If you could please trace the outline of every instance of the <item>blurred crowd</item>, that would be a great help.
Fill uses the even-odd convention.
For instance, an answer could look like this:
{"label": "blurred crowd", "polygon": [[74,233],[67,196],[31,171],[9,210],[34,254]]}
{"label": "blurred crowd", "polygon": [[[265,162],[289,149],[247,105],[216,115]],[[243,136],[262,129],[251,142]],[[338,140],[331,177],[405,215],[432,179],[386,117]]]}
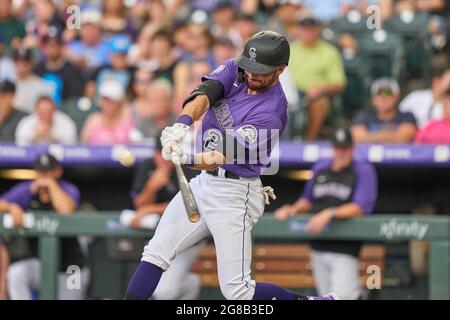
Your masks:
{"label": "blurred crowd", "polygon": [[[334,171],[345,171],[352,177],[332,182],[349,189],[344,182],[353,181],[354,173],[347,170],[352,161],[353,143],[450,143],[450,1],[434,0],[184,0],[0,0],[0,141],[22,145],[51,143],[120,144],[154,142],[163,128],[173,123],[180,111],[183,100],[201,81],[201,77],[212,72],[225,61],[239,55],[247,39],[259,30],[269,29],[284,33],[291,42],[291,55],[288,67],[280,79],[289,104],[289,123],[282,139],[318,140],[333,137],[336,154],[332,167],[315,168],[335,178]],[[79,192],[76,186],[61,180],[63,169],[54,157],[44,154],[37,159],[35,168],[38,173],[36,179],[18,184],[0,198],[0,211],[10,213],[15,227],[24,226],[24,210],[45,210],[63,214],[73,214],[79,203]],[[133,183],[133,203],[136,214],[130,224],[139,228],[144,217],[151,213],[161,214],[177,190],[173,168],[157,154],[138,170]],[[376,199],[376,178],[357,171],[367,186],[363,193],[368,199],[346,199],[324,204],[306,192],[300,202],[281,207],[276,214],[282,220],[297,213],[311,211],[318,213],[312,224],[318,234],[333,217],[341,217],[339,207],[355,209],[352,217],[371,212]],[[37,248],[34,242],[28,260],[11,264],[8,276],[9,296],[13,299],[32,299],[29,287],[36,290],[40,284]],[[63,246],[69,254],[62,257],[61,271],[70,264],[80,265],[86,272],[83,250],[74,239],[67,239]],[[0,240],[0,299],[7,297],[7,272],[8,258]],[[344,267],[354,266],[353,283],[357,284],[357,254],[360,244],[353,245],[342,252],[342,246],[335,252],[347,254]],[[65,274],[59,273],[60,298],[81,299],[85,294],[64,291]],[[339,137],[330,133],[341,127],[349,128]],[[355,287],[352,298],[358,298],[360,289]],[[311,179],[309,188],[322,182]],[[321,257],[316,256],[317,264],[322,266]]]}
{"label": "blurred crowd", "polygon": [[[444,102],[450,86],[450,74],[448,65],[449,3],[443,0],[329,0],[319,1],[297,0],[236,0],[230,1],[206,0],[18,0],[0,0],[0,141],[15,142],[22,145],[41,143],[77,143],[98,144],[139,143],[154,140],[160,130],[171,123],[180,111],[182,102],[189,92],[199,84],[202,76],[211,72],[225,61],[239,55],[247,38],[259,30],[269,29],[281,32],[291,40],[291,56],[288,69],[280,80],[288,98],[291,122],[282,138],[315,140],[328,137],[332,129],[342,125],[352,126],[358,142],[450,142],[441,131],[449,129],[449,109]],[[366,41],[372,41],[375,49],[382,48],[395,36],[400,36],[406,53],[389,61],[391,67],[381,73],[382,67],[372,58],[377,55]],[[413,30],[422,27],[424,38]],[[372,69],[365,75],[361,72],[368,66]],[[393,66],[399,61],[404,67],[399,69]],[[425,68],[413,70],[419,64],[424,64]],[[386,47],[383,52],[391,54],[392,50]],[[429,128],[431,121],[441,121]],[[419,53],[420,63],[413,62]],[[426,52],[422,57],[416,48]]]}

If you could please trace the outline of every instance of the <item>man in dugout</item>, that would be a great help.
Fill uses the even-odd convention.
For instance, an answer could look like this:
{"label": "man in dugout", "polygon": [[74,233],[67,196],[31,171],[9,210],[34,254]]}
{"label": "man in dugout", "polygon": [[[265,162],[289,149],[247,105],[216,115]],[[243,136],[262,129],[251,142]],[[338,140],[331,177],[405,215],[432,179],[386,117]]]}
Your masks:
{"label": "man in dugout", "polygon": [[[333,158],[329,160],[322,160],[316,163],[313,168],[313,177],[307,181],[302,196],[293,204],[287,204],[275,211],[276,219],[284,220],[297,214],[306,213],[314,213],[313,217],[308,221],[307,229],[310,234],[319,234],[334,220],[341,220],[364,216],[372,211],[375,205],[377,197],[377,178],[375,170],[371,164],[354,159],[354,145],[351,133],[348,129],[339,128],[333,135]],[[361,298],[362,288],[359,278],[359,253],[362,243],[358,241],[348,240],[312,240],[311,245],[311,259],[316,287],[320,295],[331,291],[344,299],[352,300]]]}

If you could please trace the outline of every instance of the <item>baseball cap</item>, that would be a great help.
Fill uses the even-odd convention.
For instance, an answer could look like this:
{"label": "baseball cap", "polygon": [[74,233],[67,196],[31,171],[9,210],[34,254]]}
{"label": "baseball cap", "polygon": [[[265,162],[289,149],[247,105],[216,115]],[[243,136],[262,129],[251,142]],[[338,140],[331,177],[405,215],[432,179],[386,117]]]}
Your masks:
{"label": "baseball cap", "polygon": [[98,9],[94,8],[86,8],[88,9],[83,10],[81,14],[81,24],[88,24],[99,25],[101,24],[102,16],[101,12]]}
{"label": "baseball cap", "polygon": [[380,95],[387,96],[394,95],[400,93],[400,90],[398,82],[393,78],[388,77],[385,77],[377,79],[372,83],[371,88],[371,95],[374,96]]}
{"label": "baseball cap", "polygon": [[8,80],[3,80],[5,81],[0,82],[0,93],[15,93],[16,89],[16,87],[14,83]]}
{"label": "baseball cap", "polygon": [[123,34],[118,34],[111,37],[108,43],[108,46],[110,53],[115,54],[127,54],[130,47],[131,47],[132,43],[130,39],[127,35]]}
{"label": "baseball cap", "polygon": [[32,50],[28,48],[22,47],[18,48],[13,51],[13,59],[16,60],[22,60],[31,61],[32,59]]}
{"label": "baseball cap", "polygon": [[308,14],[301,14],[298,19],[298,23],[303,26],[317,26],[321,25],[321,23],[320,19],[315,16],[311,14],[307,13]]}
{"label": "baseball cap", "polygon": [[113,78],[111,79],[107,79],[101,83],[99,90],[99,96],[105,98],[116,101],[120,101],[124,99],[125,95],[125,89],[121,82],[118,80]]}
{"label": "baseball cap", "polygon": [[38,171],[42,171],[51,170],[56,168],[61,165],[60,164],[58,160],[52,155],[49,153],[43,153],[39,154],[33,166],[34,169]]}
{"label": "baseball cap", "polygon": [[44,35],[42,39],[43,43],[46,43],[51,40],[55,40],[56,42],[61,44],[63,42],[62,37],[62,33],[60,29],[58,27],[54,25],[50,25],[48,29],[48,31],[46,35]]}
{"label": "baseball cap", "polygon": [[347,128],[338,128],[333,134],[331,141],[332,141],[333,146],[340,148],[344,148],[351,147],[353,144],[353,140],[352,135],[349,129]]}

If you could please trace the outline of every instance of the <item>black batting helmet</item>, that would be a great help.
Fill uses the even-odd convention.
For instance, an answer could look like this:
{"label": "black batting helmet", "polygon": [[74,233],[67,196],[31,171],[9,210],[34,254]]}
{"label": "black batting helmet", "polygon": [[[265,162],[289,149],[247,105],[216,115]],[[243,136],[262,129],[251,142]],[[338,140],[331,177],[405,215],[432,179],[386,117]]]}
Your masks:
{"label": "black batting helmet", "polygon": [[252,36],[246,43],[242,54],[237,59],[238,68],[257,74],[264,74],[271,73],[281,65],[288,64],[290,55],[290,46],[286,37],[274,31],[261,31]]}

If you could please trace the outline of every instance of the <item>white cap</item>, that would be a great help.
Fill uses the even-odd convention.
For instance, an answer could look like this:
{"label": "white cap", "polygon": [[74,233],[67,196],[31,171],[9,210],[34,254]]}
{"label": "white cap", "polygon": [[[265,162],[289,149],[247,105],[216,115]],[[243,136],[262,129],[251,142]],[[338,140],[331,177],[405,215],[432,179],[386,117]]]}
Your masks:
{"label": "white cap", "polygon": [[90,8],[91,9],[86,9],[82,11],[81,16],[81,23],[84,24],[90,24],[99,25],[101,24],[102,16],[101,12],[99,10]]}
{"label": "white cap", "polygon": [[113,78],[104,80],[100,86],[99,91],[99,96],[102,97],[110,99],[116,101],[120,101],[124,99],[125,97],[125,89],[122,83],[116,79]]}

